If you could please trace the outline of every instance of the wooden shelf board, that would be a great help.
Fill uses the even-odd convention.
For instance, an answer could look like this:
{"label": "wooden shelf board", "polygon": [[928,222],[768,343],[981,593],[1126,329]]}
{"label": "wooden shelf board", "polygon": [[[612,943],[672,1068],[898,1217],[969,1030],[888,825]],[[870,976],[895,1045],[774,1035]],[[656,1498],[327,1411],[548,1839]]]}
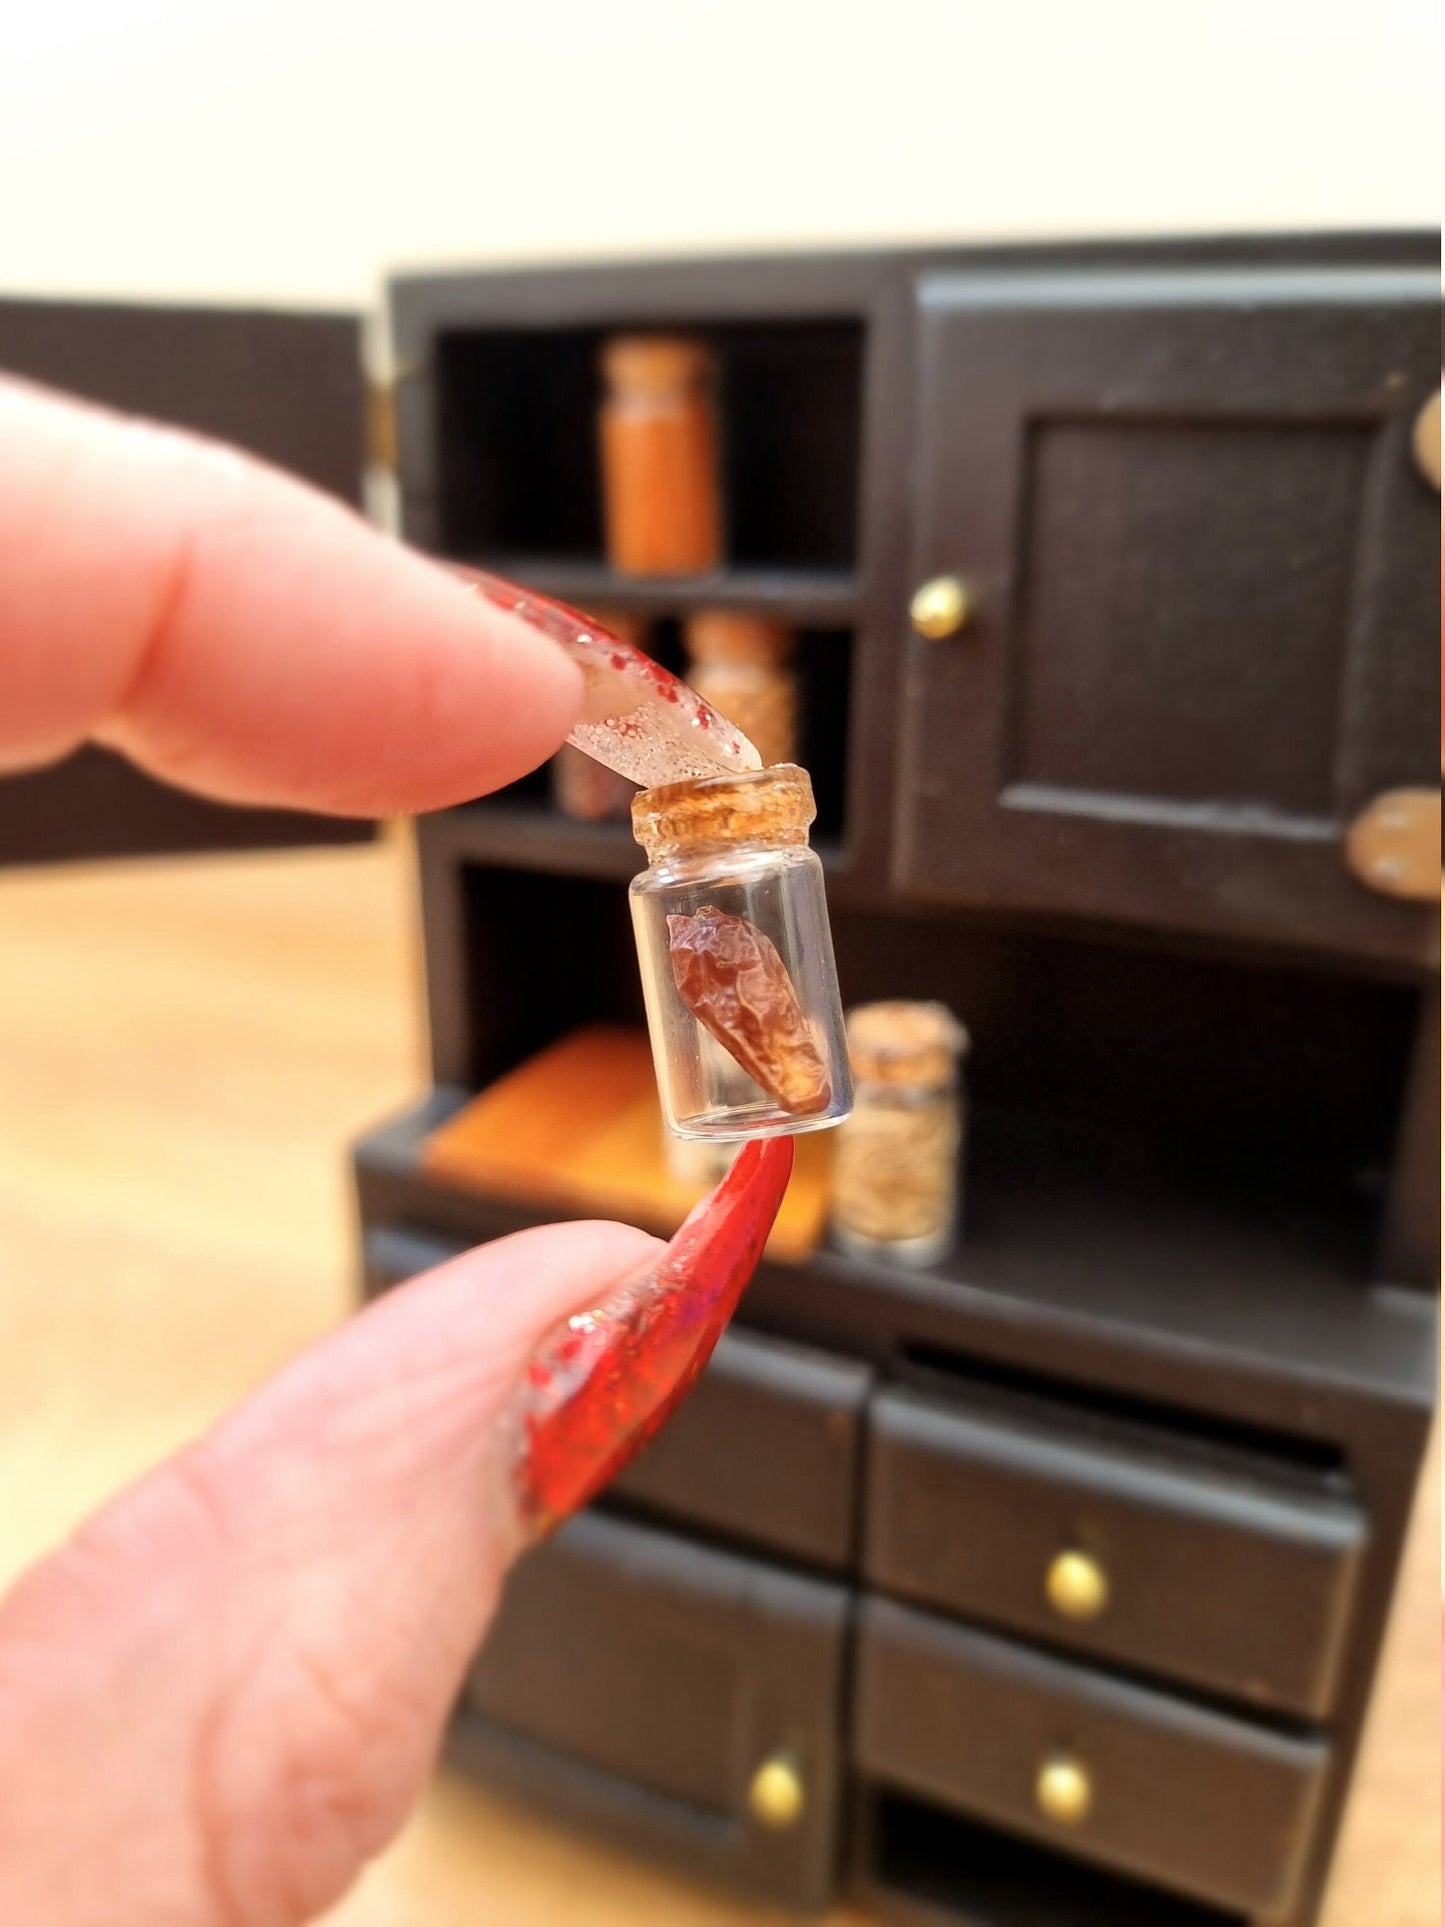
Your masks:
{"label": "wooden shelf board", "polygon": [[[1140,1353],[1184,1374],[1224,1370],[1283,1387],[1331,1386],[1427,1409],[1433,1395],[1433,1300],[1414,1292],[1373,1288],[1348,1235],[1284,1225],[1201,1183],[1190,1197],[1138,1182],[1126,1192],[1076,1181],[1055,1166],[1005,1180],[984,1168],[972,1173],[960,1246],[936,1267],[915,1269],[848,1257],[820,1243],[803,1261],[760,1276],[749,1298],[749,1321],[795,1333],[851,1351],[888,1343],[891,1328],[952,1331],[955,1312],[964,1312],[984,1355],[1017,1349],[1026,1364],[1046,1323],[1064,1327],[1097,1378],[1136,1378]],[[450,1089],[372,1134],[360,1149],[361,1169],[382,1173],[418,1201],[406,1207],[457,1236],[497,1235],[496,1210],[506,1213],[506,1228],[582,1212],[560,1194],[511,1187],[504,1176],[470,1194],[488,1199],[487,1224],[474,1230],[465,1221],[466,1186],[423,1155],[440,1115],[456,1113],[472,1094]],[[611,1215],[629,1215],[615,1199]]]}
{"label": "wooden shelf board", "polygon": [[648,615],[684,615],[700,608],[719,607],[791,619],[803,626],[843,627],[856,620],[859,599],[856,575],[849,569],[809,568],[726,567],[706,576],[646,577],[621,575],[600,561],[524,556],[456,558],[596,614],[611,610]]}
{"label": "wooden shelf board", "polygon": [[[677,1179],[668,1167],[650,1047],[644,1032],[597,1024],[572,1031],[507,1074],[429,1131],[419,1150],[426,1174],[464,1189],[590,1215],[618,1217],[670,1235],[708,1187]],[[830,1147],[826,1132],[799,1136],[795,1169],[767,1251],[786,1263],[806,1260],[823,1236],[829,1191]]]}

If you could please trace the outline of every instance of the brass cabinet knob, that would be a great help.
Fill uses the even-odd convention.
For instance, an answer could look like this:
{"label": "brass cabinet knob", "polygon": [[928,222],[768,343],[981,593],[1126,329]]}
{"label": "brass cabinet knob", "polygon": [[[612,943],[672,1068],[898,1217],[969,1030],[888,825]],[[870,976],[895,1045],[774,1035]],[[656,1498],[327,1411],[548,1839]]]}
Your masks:
{"label": "brass cabinet knob", "polygon": [[800,1766],[792,1754],[778,1753],[763,1763],[754,1774],[748,1789],[748,1806],[755,1819],[770,1830],[783,1831],[792,1828],[801,1820],[806,1806],[806,1790]]}
{"label": "brass cabinet knob", "polygon": [[1045,1582],[1046,1595],[1051,1606],[1061,1616],[1078,1622],[1097,1618],[1108,1604],[1110,1590],[1107,1574],[1098,1560],[1088,1553],[1070,1548],[1057,1554],[1048,1567]]}
{"label": "brass cabinet knob", "polygon": [[971,613],[971,601],[967,585],[956,577],[940,576],[923,583],[914,594],[909,607],[910,622],[917,633],[930,640],[942,640],[956,633],[965,626]]}
{"label": "brass cabinet knob", "polygon": [[1375,798],[1349,825],[1344,839],[1344,858],[1349,869],[1360,882],[1382,894],[1413,901],[1434,901],[1439,897],[1441,885],[1441,797],[1437,788],[1391,790]]}
{"label": "brass cabinet knob", "polygon": [[1040,1812],[1048,1819],[1060,1825],[1077,1826],[1086,1819],[1093,1803],[1093,1787],[1090,1774],[1083,1762],[1069,1755],[1058,1754],[1045,1761],[1039,1771],[1035,1784],[1035,1799]]}
{"label": "brass cabinet knob", "polygon": [[1413,455],[1420,474],[1438,493],[1441,489],[1442,469],[1441,425],[1441,392],[1437,389],[1421,409],[1414,425],[1412,440]]}

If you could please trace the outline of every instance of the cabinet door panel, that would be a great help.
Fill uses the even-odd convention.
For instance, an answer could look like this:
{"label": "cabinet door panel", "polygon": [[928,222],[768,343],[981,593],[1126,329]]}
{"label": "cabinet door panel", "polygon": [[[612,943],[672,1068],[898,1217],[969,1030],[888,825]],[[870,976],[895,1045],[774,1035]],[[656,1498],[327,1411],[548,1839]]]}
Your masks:
{"label": "cabinet door panel", "polygon": [[1410,428],[1438,378],[1439,292],[1422,272],[1334,270],[929,276],[922,282],[914,579],[956,574],[968,583],[976,613],[952,638],[906,643],[904,746],[896,882],[908,894],[1129,920],[1426,961],[1434,949],[1427,911],[1369,893],[1342,865],[1340,835],[1379,791],[1437,780],[1438,502],[1410,458]]}
{"label": "cabinet door panel", "polygon": [[[837,1731],[848,1600],[845,1590],[621,1521],[584,1514],[518,1567],[466,1690],[452,1749],[459,1761],[631,1842],[793,1905],[822,1905],[830,1891],[838,1817]],[[749,1795],[760,1767],[782,1757],[802,1783],[802,1806],[790,1824],[768,1826],[754,1811]]]}

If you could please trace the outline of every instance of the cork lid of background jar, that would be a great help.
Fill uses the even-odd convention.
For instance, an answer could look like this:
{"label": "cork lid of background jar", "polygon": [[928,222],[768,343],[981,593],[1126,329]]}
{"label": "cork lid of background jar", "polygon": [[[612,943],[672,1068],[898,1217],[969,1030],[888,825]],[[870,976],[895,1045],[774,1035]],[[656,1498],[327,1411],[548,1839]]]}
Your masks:
{"label": "cork lid of background jar", "polygon": [[661,398],[676,395],[701,386],[711,377],[714,359],[707,343],[692,336],[627,334],[610,337],[602,347],[600,358],[604,378],[615,396],[631,398]]}
{"label": "cork lid of background jar", "polygon": [[856,1006],[846,1014],[846,1032],[850,1062],[857,1081],[941,1089],[953,1082],[958,1062],[971,1045],[968,1033],[943,1003],[922,1001],[890,1000]]}

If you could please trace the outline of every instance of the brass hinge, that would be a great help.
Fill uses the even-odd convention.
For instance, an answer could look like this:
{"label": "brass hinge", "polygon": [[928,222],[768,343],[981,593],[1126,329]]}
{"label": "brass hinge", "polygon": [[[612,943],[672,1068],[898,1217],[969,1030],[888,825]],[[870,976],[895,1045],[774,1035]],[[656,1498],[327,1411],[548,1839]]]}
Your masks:
{"label": "brass hinge", "polygon": [[393,378],[385,380],[370,379],[366,386],[365,454],[368,467],[382,470],[394,476],[398,465],[398,439],[396,413],[396,382]]}
{"label": "brass hinge", "polygon": [[1345,835],[1344,854],[1347,867],[1361,883],[1380,893],[1402,899],[1425,902],[1439,899],[1441,884],[1441,797],[1438,790],[1421,788],[1388,791],[1375,798],[1351,823]]}

